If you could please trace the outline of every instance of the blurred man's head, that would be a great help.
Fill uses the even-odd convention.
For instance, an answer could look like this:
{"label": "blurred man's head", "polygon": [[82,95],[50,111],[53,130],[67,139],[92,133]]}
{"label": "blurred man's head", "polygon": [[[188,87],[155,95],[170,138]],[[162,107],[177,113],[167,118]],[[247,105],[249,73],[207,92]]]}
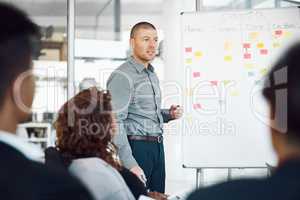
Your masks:
{"label": "blurred man's head", "polygon": [[289,48],[274,66],[269,73],[265,85],[263,92],[264,97],[266,98],[271,108],[272,139],[274,147],[279,157],[279,160],[283,160],[289,157],[300,155],[300,80],[300,45],[299,43]]}
{"label": "blurred man's head", "polygon": [[32,64],[32,58],[37,51],[37,46],[40,35],[38,26],[33,23],[23,12],[7,4],[0,3],[0,82],[0,115],[6,117],[13,116],[16,122],[20,122],[28,117],[30,106],[31,108],[34,91],[34,79],[30,71]]}
{"label": "blurred man's head", "polygon": [[134,58],[143,64],[147,64],[154,59],[155,56],[158,43],[158,38],[156,28],[151,23],[145,22],[141,22],[134,25],[131,30],[130,37],[130,45],[132,49]]}

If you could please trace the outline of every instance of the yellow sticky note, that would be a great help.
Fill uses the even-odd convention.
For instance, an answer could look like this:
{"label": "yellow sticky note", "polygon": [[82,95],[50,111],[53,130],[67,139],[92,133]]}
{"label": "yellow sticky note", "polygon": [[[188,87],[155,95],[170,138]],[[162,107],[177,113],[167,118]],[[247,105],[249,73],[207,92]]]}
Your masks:
{"label": "yellow sticky note", "polygon": [[274,43],[273,44],[273,48],[279,48],[280,47],[280,43],[276,42]]}
{"label": "yellow sticky note", "polygon": [[234,96],[239,96],[239,91],[235,90],[229,93],[231,94],[229,95]]}
{"label": "yellow sticky note", "polygon": [[249,33],[249,39],[253,41],[253,40],[257,40],[257,39],[259,35],[259,33],[257,32],[253,32]]}
{"label": "yellow sticky note", "polygon": [[186,64],[192,64],[192,60],[193,59],[190,58],[186,59]]}
{"label": "yellow sticky note", "polygon": [[257,44],[257,48],[262,49],[260,48],[264,48],[264,43],[261,42]]}
{"label": "yellow sticky note", "polygon": [[192,121],[192,116],[191,115],[187,115],[186,118],[187,121],[190,122]]}
{"label": "yellow sticky note", "polygon": [[232,44],[229,42],[225,42],[224,45],[224,50],[227,51],[231,50],[232,48]]}
{"label": "yellow sticky note", "polygon": [[263,76],[267,74],[267,68],[264,68],[260,70],[260,74],[263,75]]}
{"label": "yellow sticky note", "polygon": [[201,58],[203,54],[202,53],[201,51],[196,51],[194,55],[195,55],[196,58]]}
{"label": "yellow sticky note", "polygon": [[232,56],[228,55],[226,56],[224,56],[224,61],[228,62],[232,61]]}
{"label": "yellow sticky note", "polygon": [[186,96],[190,96],[188,97],[192,96],[193,92],[192,89],[186,89]]}
{"label": "yellow sticky note", "polygon": [[254,68],[254,67],[253,63],[246,63],[244,64],[245,68],[250,69]]}
{"label": "yellow sticky note", "polygon": [[230,80],[224,80],[223,82],[225,86],[231,82]]}
{"label": "yellow sticky note", "polygon": [[292,36],[292,33],[288,31],[284,31],[284,37],[289,38]]}

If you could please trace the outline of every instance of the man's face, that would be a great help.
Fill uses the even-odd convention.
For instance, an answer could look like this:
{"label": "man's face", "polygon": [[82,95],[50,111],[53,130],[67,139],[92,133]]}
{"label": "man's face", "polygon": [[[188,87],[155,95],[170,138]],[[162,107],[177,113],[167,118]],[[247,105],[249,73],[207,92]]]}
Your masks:
{"label": "man's face", "polygon": [[158,41],[157,31],[151,28],[139,28],[135,33],[134,38],[130,38],[130,43],[133,51],[133,55],[138,59],[144,63],[150,62],[150,61],[154,59],[156,52]]}

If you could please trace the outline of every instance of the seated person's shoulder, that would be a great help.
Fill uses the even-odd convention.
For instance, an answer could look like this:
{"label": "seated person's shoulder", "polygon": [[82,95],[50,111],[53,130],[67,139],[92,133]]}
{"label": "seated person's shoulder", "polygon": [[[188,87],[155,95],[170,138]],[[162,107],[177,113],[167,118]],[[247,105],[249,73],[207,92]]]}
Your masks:
{"label": "seated person's shoulder", "polygon": [[83,182],[88,187],[95,197],[101,197],[112,198],[118,196],[118,198],[128,199],[132,199],[131,194],[126,184],[117,170],[101,159],[97,158],[85,158],[73,160],[69,168],[71,172]]}
{"label": "seated person's shoulder", "polygon": [[46,193],[47,198],[51,198],[56,199],[58,194],[60,198],[61,197],[85,200],[86,199],[91,199],[90,195],[86,189],[78,179],[69,174],[67,170],[61,167],[47,166],[41,163],[36,162],[31,160],[31,168],[28,172],[27,176],[31,177],[35,177],[35,187],[40,189],[41,192]]}

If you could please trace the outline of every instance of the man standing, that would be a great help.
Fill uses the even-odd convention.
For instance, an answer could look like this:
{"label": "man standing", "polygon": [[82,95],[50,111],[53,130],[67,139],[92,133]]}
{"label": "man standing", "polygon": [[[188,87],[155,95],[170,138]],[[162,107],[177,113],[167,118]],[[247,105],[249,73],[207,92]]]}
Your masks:
{"label": "man standing", "polygon": [[152,191],[156,191],[164,193],[165,189],[165,163],[163,141],[163,124],[171,120],[180,118],[182,114],[180,107],[172,105],[170,109],[161,109],[161,93],[158,78],[154,71],[154,67],[149,63],[155,58],[158,39],[156,28],[151,24],[147,22],[140,22],[133,26],[130,35],[130,45],[132,49],[132,56],[116,70],[111,75],[107,83],[107,88],[111,91],[112,97],[113,107],[116,113],[119,126],[119,134],[115,137],[115,142],[119,149],[119,154],[124,166],[128,168],[135,174],[140,177],[145,173],[147,180],[147,187]]}
{"label": "man standing", "polygon": [[299,119],[300,111],[300,84],[299,80],[300,74],[300,43],[290,49],[274,66],[270,71],[267,77],[263,94],[265,98],[268,102],[270,107],[270,115],[272,143],[278,157],[279,165],[272,176],[264,179],[251,179],[235,180],[225,183],[218,184],[211,187],[200,189],[191,194],[188,200],[220,200],[224,199],[237,200],[251,200],[255,199],[268,200],[296,200],[300,199],[300,127]]}
{"label": "man standing", "polygon": [[43,155],[40,149],[22,140],[15,135],[18,123],[25,121],[29,116],[30,109],[32,104],[35,86],[34,81],[34,77],[31,71],[32,59],[35,53],[39,53],[37,45],[40,36],[38,27],[21,11],[7,4],[0,3],[0,101],[0,161],[1,165],[0,176],[1,199],[14,200],[26,199],[27,200],[46,200],[71,199],[86,200],[91,198],[86,189],[74,178],[69,175],[66,170],[58,168],[49,168],[37,161],[38,157]]}

